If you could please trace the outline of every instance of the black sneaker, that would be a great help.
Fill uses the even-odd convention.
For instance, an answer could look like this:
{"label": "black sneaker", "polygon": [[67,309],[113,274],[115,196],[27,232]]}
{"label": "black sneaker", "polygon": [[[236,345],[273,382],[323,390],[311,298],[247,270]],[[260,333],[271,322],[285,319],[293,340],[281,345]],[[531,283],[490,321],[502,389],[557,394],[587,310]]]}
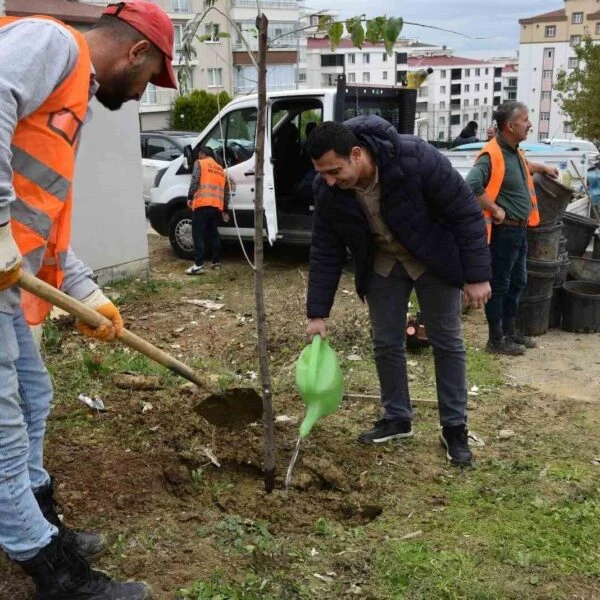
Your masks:
{"label": "black sneaker", "polygon": [[460,425],[456,426],[443,426],[440,432],[440,441],[442,445],[446,450],[446,457],[453,465],[460,466],[471,466],[473,457],[468,444],[468,431],[466,425]]}
{"label": "black sneaker", "polygon": [[512,334],[506,336],[509,340],[518,345],[521,345],[529,349],[538,347],[534,339],[521,333],[517,331]]}
{"label": "black sneaker", "polygon": [[363,432],[358,436],[357,441],[363,444],[371,444],[382,443],[394,439],[413,437],[412,425],[410,421],[400,420],[390,420],[385,418],[375,422],[374,426],[371,430]]}
{"label": "black sneaker", "polygon": [[525,352],[525,346],[523,345],[517,344],[508,337],[506,336],[499,340],[489,340],[486,346],[486,352],[494,354],[499,354],[513,356],[523,355]]}

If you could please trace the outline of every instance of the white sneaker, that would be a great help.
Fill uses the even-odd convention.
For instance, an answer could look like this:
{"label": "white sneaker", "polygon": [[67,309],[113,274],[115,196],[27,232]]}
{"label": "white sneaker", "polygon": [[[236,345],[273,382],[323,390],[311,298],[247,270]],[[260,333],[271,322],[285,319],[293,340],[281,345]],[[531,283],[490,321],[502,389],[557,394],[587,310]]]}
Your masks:
{"label": "white sneaker", "polygon": [[192,266],[187,269],[186,269],[185,273],[188,275],[195,275],[204,273],[204,267],[203,265],[197,266],[199,265],[192,265]]}

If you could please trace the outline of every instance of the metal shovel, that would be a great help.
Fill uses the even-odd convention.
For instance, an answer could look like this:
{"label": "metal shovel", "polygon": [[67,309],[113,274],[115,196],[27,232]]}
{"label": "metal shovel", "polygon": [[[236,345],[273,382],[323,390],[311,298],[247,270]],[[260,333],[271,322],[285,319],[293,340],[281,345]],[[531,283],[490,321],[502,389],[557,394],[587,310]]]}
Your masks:
{"label": "metal shovel", "polygon": [[[217,426],[240,427],[256,421],[262,417],[262,400],[254,388],[232,388],[222,392],[214,393],[195,406],[194,410],[209,422]],[[93,327],[112,324],[106,317],[29,273],[22,270],[18,285],[23,289],[62,309]],[[118,339],[122,342],[203,389],[209,391],[215,387],[208,380],[177,359],[130,331],[123,329]]]}

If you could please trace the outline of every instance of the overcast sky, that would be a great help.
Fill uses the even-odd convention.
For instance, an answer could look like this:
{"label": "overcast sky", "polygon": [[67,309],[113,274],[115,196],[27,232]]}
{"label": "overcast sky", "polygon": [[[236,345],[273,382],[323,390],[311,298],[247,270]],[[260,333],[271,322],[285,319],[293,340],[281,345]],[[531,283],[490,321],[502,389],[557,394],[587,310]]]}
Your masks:
{"label": "overcast sky", "polygon": [[475,51],[484,51],[496,54],[513,54],[518,50],[519,38],[519,30],[518,19],[544,13],[565,7],[563,0],[307,0],[306,5],[317,10],[324,5],[333,10],[338,10],[341,18],[364,14],[370,17],[383,15],[403,17],[405,21],[411,21],[457,31],[475,37],[482,37],[487,39],[468,39],[457,35],[409,25],[405,25],[402,32],[402,37],[418,37],[421,41],[437,44],[445,44],[454,49],[456,54],[471,54]]}

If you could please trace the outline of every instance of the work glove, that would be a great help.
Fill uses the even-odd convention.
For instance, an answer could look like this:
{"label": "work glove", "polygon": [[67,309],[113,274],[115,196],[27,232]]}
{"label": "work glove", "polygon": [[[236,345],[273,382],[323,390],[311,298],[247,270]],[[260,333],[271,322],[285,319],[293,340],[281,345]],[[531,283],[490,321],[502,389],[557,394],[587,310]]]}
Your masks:
{"label": "work glove", "polygon": [[21,253],[13,237],[10,222],[0,226],[0,291],[10,288],[18,282],[21,272],[22,258]]}
{"label": "work glove", "polygon": [[101,314],[112,322],[112,326],[105,325],[95,328],[90,326],[78,319],[76,322],[76,329],[85,336],[94,338],[103,341],[111,341],[120,334],[123,329],[123,320],[119,311],[115,305],[104,295],[100,289],[96,289],[91,295],[81,301],[83,304]]}

